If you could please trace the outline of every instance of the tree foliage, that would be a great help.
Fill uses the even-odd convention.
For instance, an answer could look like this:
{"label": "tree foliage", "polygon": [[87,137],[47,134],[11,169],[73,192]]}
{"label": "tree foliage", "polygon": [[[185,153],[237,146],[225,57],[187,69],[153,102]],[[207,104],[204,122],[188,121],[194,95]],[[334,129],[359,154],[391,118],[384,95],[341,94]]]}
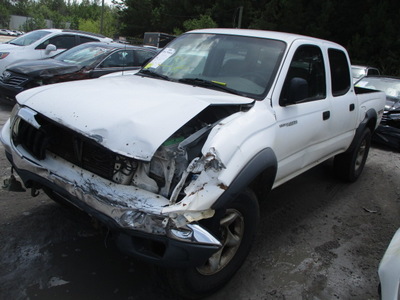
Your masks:
{"label": "tree foliage", "polygon": [[[11,14],[30,17],[22,27],[21,30],[28,31],[46,27],[46,20],[51,20],[54,28],[67,28],[84,30],[103,34],[112,37],[118,34],[117,26],[118,22],[117,17],[117,9],[109,5],[105,5],[103,10],[101,0],[83,0],[78,2],[78,0],[46,0],[0,0],[0,23],[6,28]],[[103,32],[101,32],[101,15],[103,15]]]}
{"label": "tree foliage", "polygon": [[[106,5],[103,14],[103,34],[110,36],[122,35],[128,37],[143,38],[144,32],[152,31],[179,34],[185,31],[197,28],[216,27],[235,28],[239,26],[239,13],[242,12],[240,28],[247,28],[291,32],[331,40],[343,45],[348,49],[353,63],[373,65],[382,69],[385,74],[400,75],[399,65],[400,61],[400,39],[398,33],[400,26],[400,1],[388,0],[354,0],[350,1],[328,0],[266,0],[262,1],[250,0],[113,0],[113,6]],[[51,19],[56,27],[64,27],[67,21],[71,28],[100,32],[101,0],[30,0],[0,0],[0,23],[4,24],[10,14],[24,15],[34,18],[26,26],[32,29],[42,26],[45,19]]]}
{"label": "tree foliage", "polygon": [[313,36],[334,41],[346,47],[349,51],[353,63],[373,65],[382,69],[385,74],[400,75],[400,71],[397,67],[400,63],[400,39],[397,32],[400,27],[400,1],[386,0],[354,0],[350,1],[328,0],[268,0],[264,1],[244,0],[205,0],[201,1],[187,0],[114,0],[119,6],[119,19],[121,23],[121,32],[126,35],[137,36],[142,36],[145,31],[158,31],[170,33],[178,33],[191,29],[205,27],[210,27],[209,23],[222,27],[234,28],[238,26],[239,13],[239,6],[243,9],[241,28],[248,28],[281,31]]}

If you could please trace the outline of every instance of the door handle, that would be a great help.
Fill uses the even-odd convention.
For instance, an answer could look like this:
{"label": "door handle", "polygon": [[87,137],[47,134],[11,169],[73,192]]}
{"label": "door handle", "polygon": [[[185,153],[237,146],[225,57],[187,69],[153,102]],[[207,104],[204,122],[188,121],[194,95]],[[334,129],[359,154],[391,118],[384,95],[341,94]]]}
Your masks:
{"label": "door handle", "polygon": [[355,109],[355,105],[354,104],[350,104],[349,107],[349,111],[353,111]]}
{"label": "door handle", "polygon": [[326,120],[330,118],[330,111],[327,111],[323,112],[323,120]]}

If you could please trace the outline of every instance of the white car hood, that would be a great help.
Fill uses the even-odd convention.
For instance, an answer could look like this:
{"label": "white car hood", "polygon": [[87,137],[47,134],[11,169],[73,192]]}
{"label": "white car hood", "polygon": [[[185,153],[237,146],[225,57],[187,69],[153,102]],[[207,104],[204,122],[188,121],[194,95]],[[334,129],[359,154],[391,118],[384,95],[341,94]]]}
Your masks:
{"label": "white car hood", "polygon": [[25,105],[36,111],[61,124],[95,140],[107,148],[117,153],[142,160],[150,160],[157,148],[182,126],[209,105],[238,104],[244,104],[253,103],[252,99],[213,90],[177,83],[137,76],[103,78],[64,83],[44,86],[28,90],[19,94],[16,99],[21,105]]}
{"label": "white car hood", "polygon": [[7,44],[3,43],[5,44],[0,44],[0,51],[12,51],[24,49],[26,48],[24,46],[20,46],[9,44]]}

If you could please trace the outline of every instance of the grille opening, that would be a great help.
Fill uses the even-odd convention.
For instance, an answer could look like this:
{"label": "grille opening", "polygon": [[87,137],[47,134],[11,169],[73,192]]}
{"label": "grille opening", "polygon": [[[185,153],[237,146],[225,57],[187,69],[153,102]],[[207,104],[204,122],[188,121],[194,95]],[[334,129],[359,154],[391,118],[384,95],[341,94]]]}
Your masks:
{"label": "grille opening", "polygon": [[[16,128],[14,128],[13,141],[15,145],[20,145],[33,156],[39,160],[46,159],[46,152],[48,151],[84,169],[108,180],[113,180],[113,176],[117,170],[115,170],[116,163],[121,162],[121,156],[114,153],[108,149],[98,144],[94,141],[79,134],[69,129],[54,123],[45,118],[36,116],[36,121],[42,126],[38,129],[22,119],[15,123]],[[134,160],[124,157],[125,160]]]}

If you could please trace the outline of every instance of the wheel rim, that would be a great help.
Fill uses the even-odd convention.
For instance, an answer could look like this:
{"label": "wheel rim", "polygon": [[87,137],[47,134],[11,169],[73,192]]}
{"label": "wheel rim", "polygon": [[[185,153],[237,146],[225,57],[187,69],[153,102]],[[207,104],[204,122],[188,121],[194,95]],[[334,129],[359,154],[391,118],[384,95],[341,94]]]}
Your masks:
{"label": "wheel rim", "polygon": [[366,153],[367,145],[367,141],[364,139],[361,144],[358,152],[357,155],[355,162],[355,170],[356,172],[362,167],[364,159]]}
{"label": "wheel rim", "polygon": [[225,216],[221,219],[220,224],[220,228],[222,239],[221,243],[222,245],[221,249],[210,257],[206,263],[202,266],[197,268],[198,272],[204,275],[212,275],[217,273],[227,266],[232,259],[235,255],[241,243],[243,238],[244,228],[244,219],[241,213],[235,209],[227,209]]}

